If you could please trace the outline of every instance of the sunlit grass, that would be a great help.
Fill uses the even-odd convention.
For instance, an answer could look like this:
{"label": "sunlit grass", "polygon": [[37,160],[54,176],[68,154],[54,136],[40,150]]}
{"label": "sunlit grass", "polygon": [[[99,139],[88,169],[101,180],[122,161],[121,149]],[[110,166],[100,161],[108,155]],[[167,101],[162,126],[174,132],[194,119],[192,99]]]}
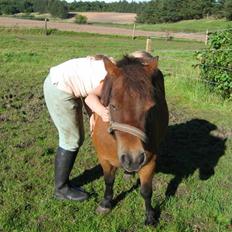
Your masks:
{"label": "sunlit grass", "polygon": [[[232,143],[228,133],[231,127],[231,103],[224,101],[207,89],[202,82],[194,79],[199,77],[196,69],[191,66],[195,63],[193,54],[195,50],[204,48],[204,44],[198,42],[153,40],[154,50],[153,55],[160,55],[160,68],[165,73],[166,91],[170,111],[177,115],[175,120],[170,123],[178,128],[184,128],[186,121],[196,118],[204,119],[224,130],[227,136],[226,147],[223,156],[221,147],[215,170],[215,174],[205,181],[199,179],[199,171],[201,167],[197,166],[181,181],[174,197],[164,200],[167,187],[175,175],[171,172],[160,171],[154,178],[154,193],[152,201],[154,206],[165,201],[161,208],[160,222],[156,230],[150,227],[143,227],[144,216],[143,201],[140,195],[139,188],[131,189],[136,184],[136,176],[127,182],[122,178],[123,171],[118,172],[114,188],[116,197],[124,192],[128,191],[112,212],[104,216],[99,215],[94,211],[103,196],[104,186],[103,179],[92,176],[93,180],[84,185],[85,189],[93,194],[90,200],[82,203],[65,201],[58,201],[53,198],[53,161],[58,138],[56,130],[51,121],[44,103],[42,88],[43,81],[48,72],[50,67],[71,58],[93,54],[106,54],[119,58],[124,54],[137,50],[145,49],[145,38],[141,38],[134,41],[127,37],[103,36],[73,33],[55,32],[46,37],[40,30],[0,29],[0,78],[1,82],[0,105],[0,231],[50,231],[113,232],[176,231],[203,231],[207,232],[222,231],[230,231],[232,210],[230,202],[232,201],[231,184]],[[89,137],[87,128],[85,143],[78,155],[72,177],[75,177],[96,166],[98,162]],[[179,162],[189,157],[180,149]],[[185,147],[186,135],[176,134],[183,137],[179,146]],[[214,150],[208,155],[209,160],[213,159]],[[189,138],[189,141],[197,141],[197,137]],[[192,150],[199,152],[193,143]],[[208,149],[202,151],[204,156]]]}

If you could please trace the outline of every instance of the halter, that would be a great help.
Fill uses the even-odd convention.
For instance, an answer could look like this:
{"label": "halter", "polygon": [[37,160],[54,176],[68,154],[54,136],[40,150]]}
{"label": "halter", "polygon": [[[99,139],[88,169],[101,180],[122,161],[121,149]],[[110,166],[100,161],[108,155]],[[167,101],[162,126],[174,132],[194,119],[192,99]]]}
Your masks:
{"label": "halter", "polygon": [[139,138],[140,139],[145,143],[147,143],[148,139],[145,133],[141,130],[133,126],[126,124],[122,123],[114,122],[111,117],[110,110],[109,111],[109,117],[110,119],[109,124],[108,131],[111,135],[112,132],[116,130],[128,133]]}

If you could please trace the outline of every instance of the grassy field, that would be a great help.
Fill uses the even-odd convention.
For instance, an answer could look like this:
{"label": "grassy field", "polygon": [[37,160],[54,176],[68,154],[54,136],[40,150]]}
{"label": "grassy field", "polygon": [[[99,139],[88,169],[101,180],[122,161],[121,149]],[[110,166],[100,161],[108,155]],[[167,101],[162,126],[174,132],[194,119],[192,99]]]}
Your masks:
{"label": "grassy field", "polygon": [[157,165],[157,173],[154,178],[153,206],[155,207],[159,223],[156,229],[143,226],[144,216],[143,201],[136,183],[137,176],[128,181],[123,180],[123,171],[118,172],[114,188],[116,204],[112,212],[104,216],[98,215],[95,210],[103,195],[104,185],[102,175],[88,133],[88,126],[86,122],[86,140],[78,156],[72,175],[75,181],[92,193],[91,198],[85,202],[58,201],[53,198],[53,165],[54,155],[57,144],[57,132],[50,119],[45,106],[42,89],[43,81],[50,67],[73,57],[102,53],[119,58],[124,54],[145,48],[145,39],[140,38],[132,42],[131,38],[72,33],[55,32],[46,37],[38,30],[5,29],[0,27],[0,79],[1,83],[0,104],[0,231],[45,231],[122,232],[156,231],[169,232],[199,232],[232,231],[232,181],[232,129],[232,124],[231,120],[232,112],[231,102],[223,101],[205,88],[203,83],[194,79],[198,77],[198,71],[191,66],[196,63],[193,55],[195,50],[204,48],[203,43],[184,41],[167,41],[153,40],[155,54],[160,56],[160,66],[165,75],[167,97],[170,110],[170,123],[169,132]]}
{"label": "grassy field", "polygon": [[[163,31],[182,32],[206,32],[206,30],[212,31],[224,29],[228,28],[232,28],[232,23],[231,21],[227,21],[224,19],[200,19],[198,20],[183,20],[179,22],[173,23],[152,24],[136,24],[136,29],[140,30],[153,31]],[[95,24],[113,27],[128,28],[133,28],[133,24],[126,24],[98,23],[96,22]]]}

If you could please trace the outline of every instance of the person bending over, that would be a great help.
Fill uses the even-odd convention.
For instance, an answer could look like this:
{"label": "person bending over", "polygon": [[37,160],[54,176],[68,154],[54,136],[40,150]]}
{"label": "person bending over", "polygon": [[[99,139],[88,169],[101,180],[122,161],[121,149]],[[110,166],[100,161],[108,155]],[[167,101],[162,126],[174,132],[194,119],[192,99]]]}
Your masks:
{"label": "person bending over", "polygon": [[[85,98],[85,102],[91,110],[101,116],[102,120],[106,122],[109,121],[109,116],[108,109],[101,104],[100,99],[103,81],[107,74],[103,60],[105,56],[101,55],[98,55],[94,57],[89,56],[87,57],[77,58],[69,60],[61,64],[51,68],[49,73],[44,82],[44,95],[46,104],[50,115],[58,131],[59,137],[59,144],[55,158],[55,197],[59,199],[66,199],[83,201],[88,198],[88,194],[82,189],[72,185],[69,180],[69,176],[73,167],[78,151],[84,140],[84,133],[82,109],[82,98]],[[89,123],[92,125],[93,121]]]}

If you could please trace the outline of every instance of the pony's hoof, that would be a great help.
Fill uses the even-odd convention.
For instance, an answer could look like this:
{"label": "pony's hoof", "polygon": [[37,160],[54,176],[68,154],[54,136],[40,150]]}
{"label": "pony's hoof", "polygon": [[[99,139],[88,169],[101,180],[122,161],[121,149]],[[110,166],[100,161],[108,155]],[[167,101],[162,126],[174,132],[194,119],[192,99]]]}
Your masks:
{"label": "pony's hoof", "polygon": [[147,216],[145,221],[145,225],[147,226],[151,226],[156,227],[158,223],[158,222],[155,217],[154,211],[151,211]]}
{"label": "pony's hoof", "polygon": [[102,214],[106,214],[110,212],[112,210],[109,208],[105,208],[99,205],[96,210],[96,212]]}
{"label": "pony's hoof", "polygon": [[146,218],[145,222],[145,226],[151,226],[156,227],[157,225],[157,221],[155,220],[147,220]]}

